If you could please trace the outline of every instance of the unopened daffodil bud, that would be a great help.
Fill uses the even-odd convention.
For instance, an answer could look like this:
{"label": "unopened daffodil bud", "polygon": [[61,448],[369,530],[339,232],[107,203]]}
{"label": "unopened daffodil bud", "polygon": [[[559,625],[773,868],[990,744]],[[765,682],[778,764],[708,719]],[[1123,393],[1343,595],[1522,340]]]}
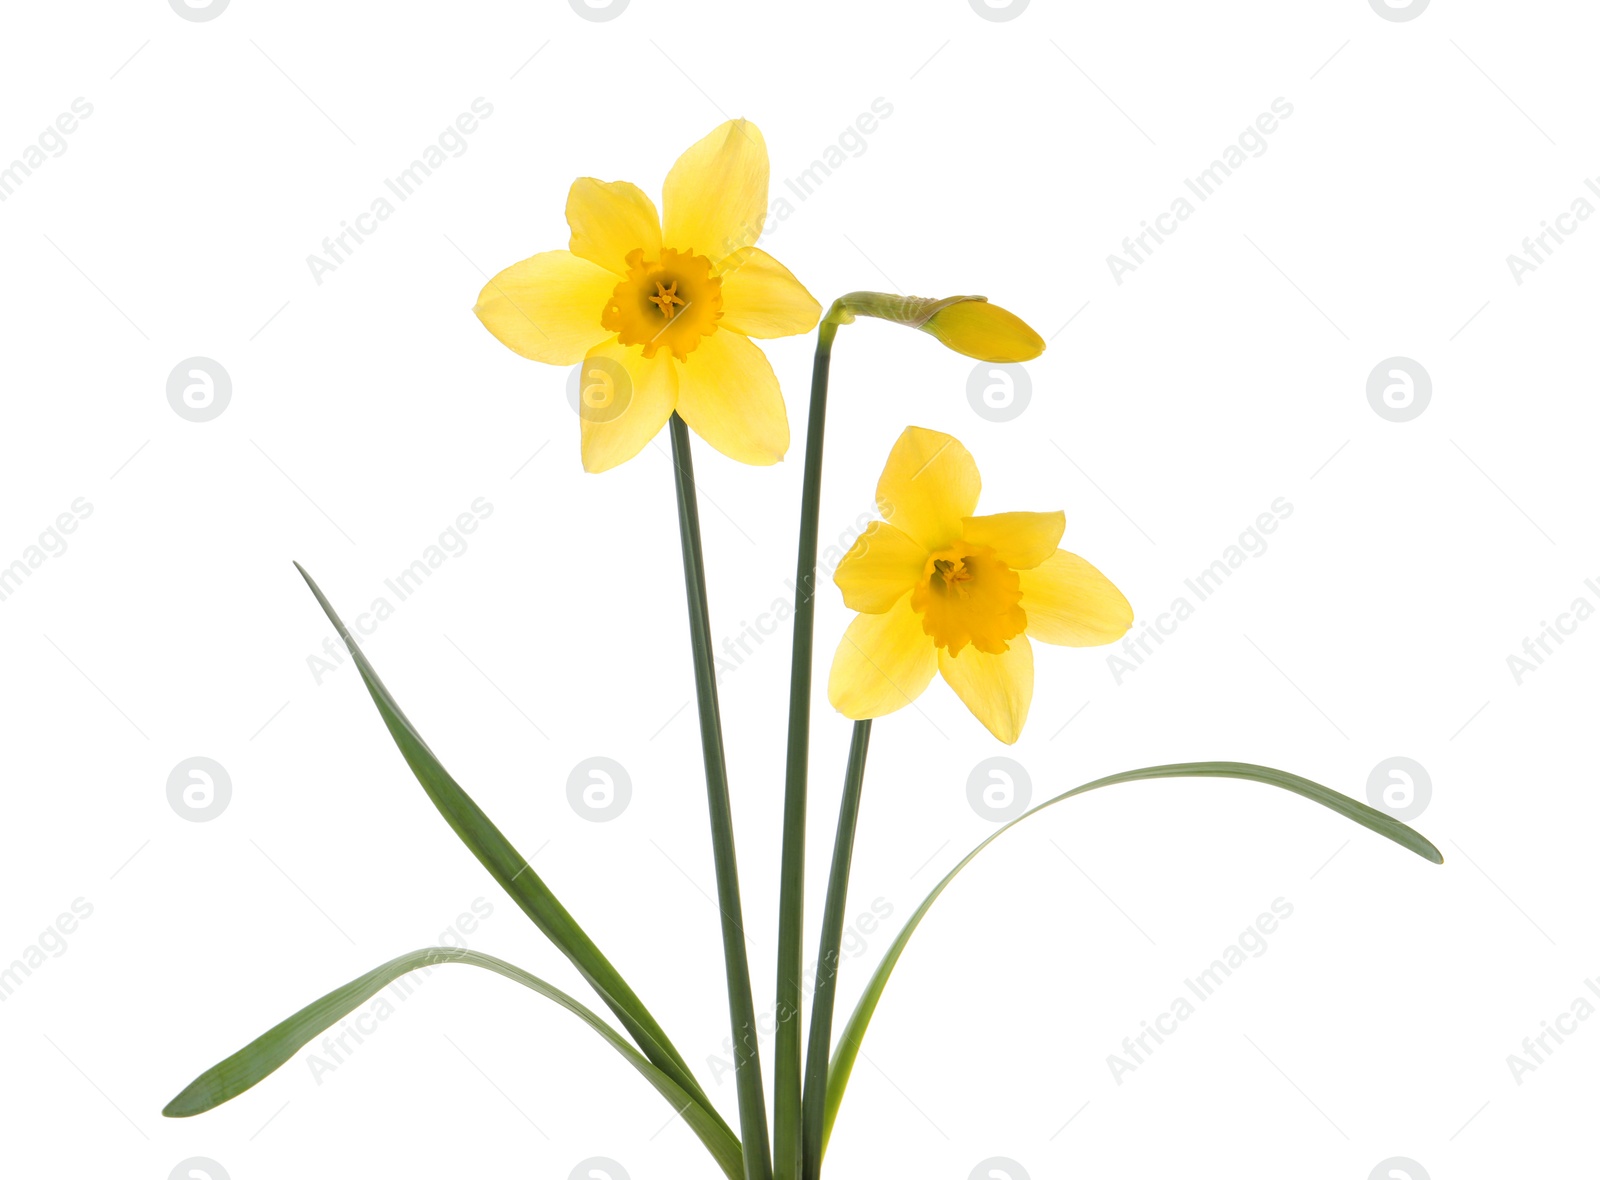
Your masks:
{"label": "unopened daffodil bud", "polygon": [[1009,311],[985,300],[965,299],[940,309],[922,326],[922,330],[934,336],[949,348],[959,353],[985,362],[1010,363],[1030,360],[1040,355],[1046,343],[1027,323]]}
{"label": "unopened daffodil bud", "polygon": [[960,296],[938,299],[892,295],[876,292],[854,292],[838,300],[825,319],[834,324],[850,323],[858,314],[905,324],[930,334],[957,353],[990,363],[1014,363],[1033,359],[1044,351],[1045,341],[1021,318],[981,296]]}

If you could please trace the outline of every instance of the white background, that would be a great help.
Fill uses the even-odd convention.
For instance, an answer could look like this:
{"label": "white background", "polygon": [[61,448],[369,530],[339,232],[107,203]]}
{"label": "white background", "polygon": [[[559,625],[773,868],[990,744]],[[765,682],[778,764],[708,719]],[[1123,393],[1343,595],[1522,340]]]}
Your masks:
{"label": "white background", "polygon": [[[575,1019],[495,976],[443,969],[319,1085],[304,1053],[244,1098],[182,1123],[158,1111],[196,1073],[322,992],[438,935],[480,896],[494,909],[469,941],[592,998],[450,833],[409,776],[349,664],[314,679],[307,660],[332,633],[289,563],[302,560],[349,618],[481,496],[493,515],[368,642],[368,652],[427,739],[634,984],[732,1118],[733,1082],[711,1080],[727,1025],[666,440],[612,474],[583,475],[563,371],[520,360],[487,335],[469,311],[486,272],[566,242],[565,189],[580,174],[658,186],[679,152],[727,116],[755,119],[770,145],[774,197],[881,97],[893,112],[764,243],[825,303],[849,289],[988,293],[1050,339],[1020,418],[988,422],[966,400],[971,363],[922,336],[876,322],[844,328],[835,354],[822,533],[852,534],[894,438],[908,422],[957,434],[979,461],[986,510],[1065,508],[1068,545],[1111,575],[1148,625],[1279,496],[1294,507],[1269,544],[1120,684],[1101,650],[1040,649],[1032,717],[1018,746],[1003,752],[943,686],[875,728],[849,914],[893,909],[844,970],[847,1001],[936,877],[994,828],[967,803],[968,774],[1000,752],[1026,767],[1035,801],[1108,771],[1171,760],[1230,758],[1284,766],[1363,799],[1372,767],[1398,754],[1428,769],[1433,799],[1416,823],[1446,854],[1440,868],[1301,800],[1252,784],[1200,780],[1117,787],[1048,812],[1011,834],[957,881],[910,945],[868,1038],[827,1161],[833,1176],[967,1177],[982,1159],[1005,1156],[1033,1176],[1365,1177],[1397,1155],[1442,1178],[1587,1174],[1600,1022],[1589,1021],[1518,1083],[1506,1063],[1600,973],[1592,916],[1594,622],[1517,683],[1506,660],[1600,576],[1592,517],[1594,221],[1517,284],[1505,262],[1597,176],[1591,6],[1438,0],[1415,21],[1385,21],[1366,3],[1034,4],[1013,21],[982,20],[965,1],[784,6],[639,0],[613,22],[584,21],[561,1],[440,6],[249,4],[197,23],[149,1],[8,8],[0,161],[16,158],[80,96],[94,111],[0,207],[6,421],[0,436],[0,564],[10,564],[80,496],[93,513],[0,607],[9,808],[0,841],[0,963],[22,955],[77,897],[94,911],[0,1006],[5,1175],[164,1176],[185,1157],[213,1158],[234,1178],[473,1174],[566,1177],[581,1159],[606,1156],[635,1178],[713,1175],[694,1138],[649,1088]],[[715,633],[730,638],[790,592],[810,339],[771,343],[796,435],[788,463],[754,470],[697,447]],[[771,1001],[789,628],[785,624],[722,682],[758,1006]],[[1294,914],[1178,1033],[1118,1083],[1106,1060],[1280,896]],[[494,113],[352,258],[317,284],[305,261],[480,96]],[[849,728],[825,703],[826,663],[849,616],[829,585],[819,606],[808,958]],[[1294,113],[1139,269],[1116,282],[1106,261],[1281,96]],[[186,823],[166,800],[168,772],[196,754],[226,766],[234,794],[218,819]],[[233,400],[214,422],[186,422],[166,402],[168,372],[193,355],[226,367]],[[1367,403],[1368,372],[1397,354],[1426,367],[1434,396],[1415,421],[1388,422]],[[586,821],[567,802],[568,772],[598,754],[627,768],[633,800],[613,822]]]}

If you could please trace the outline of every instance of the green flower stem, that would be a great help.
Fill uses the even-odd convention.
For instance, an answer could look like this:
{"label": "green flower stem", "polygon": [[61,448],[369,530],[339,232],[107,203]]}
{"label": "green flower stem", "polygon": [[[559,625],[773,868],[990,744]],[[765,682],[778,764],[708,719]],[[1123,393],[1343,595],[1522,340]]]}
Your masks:
{"label": "green flower stem", "polygon": [[831,349],[838,326],[834,310],[820,323],[814,362],[804,464],[796,578],[785,794],[780,867],[774,1092],[774,1161],[776,1180],[799,1180],[802,1161],[801,1122],[801,1030],[804,861],[815,598],[815,579],[826,401]]}
{"label": "green flower stem", "polygon": [[836,300],[818,326],[806,441],[797,561],[784,812],[781,852],[776,1005],[777,1022],[774,1080],[774,1160],[776,1180],[800,1180],[804,1163],[802,1138],[801,1017],[805,830],[816,579],[816,563],[825,419],[831,350],[839,326],[853,322],[859,314],[925,330],[932,317],[947,306],[984,299],[980,295],[929,299],[857,290]]}
{"label": "green flower stem", "polygon": [[855,291],[837,299],[824,320],[824,326],[851,323],[858,314],[923,330],[938,312],[957,304],[971,302],[988,303],[985,296],[956,296],[941,298],[930,298],[888,294],[879,292]]}
{"label": "green flower stem", "polygon": [[720,713],[714,672],[703,556],[688,428],[675,412],[669,420],[696,687],[722,929],[725,969],[735,1060],[736,1084],[746,1180],[772,1180],[772,1168],[754,1006],[745,941]]}
{"label": "green flower stem", "polygon": [[825,1101],[830,1060],[832,1023],[850,870],[871,726],[871,721],[858,721],[854,725],[838,822],[824,911],[806,1062],[803,1109],[803,1161],[802,1180],[818,1180],[824,1146]]}

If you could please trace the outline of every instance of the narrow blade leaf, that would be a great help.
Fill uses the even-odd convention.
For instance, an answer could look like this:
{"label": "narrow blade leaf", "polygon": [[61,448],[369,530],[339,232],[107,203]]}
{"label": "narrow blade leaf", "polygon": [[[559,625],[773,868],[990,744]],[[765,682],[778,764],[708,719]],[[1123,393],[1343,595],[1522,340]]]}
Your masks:
{"label": "narrow blade leaf", "polygon": [[635,993],[523,857],[442,765],[400,708],[314,579],[296,562],[297,568],[347,647],[396,745],[421,786],[456,834],[541,931],[571,960],[632,1036],[647,1058],[717,1119],[716,1111],[677,1050]]}
{"label": "narrow blade leaf", "polygon": [[863,1038],[887,983],[914,931],[946,887],[978,854],[1014,826],[1067,799],[1113,784],[1153,779],[1215,777],[1256,781],[1284,789],[1328,808],[1437,864],[1444,862],[1441,853],[1430,841],[1394,817],[1293,773],[1253,764],[1230,762],[1196,762],[1145,767],[1103,777],[1051,798],[997,829],[960,861],[931,891],[903,927],[870,978],[862,996],[840,1036],[829,1067],[824,1116],[823,1149],[827,1144]]}
{"label": "narrow blade leaf", "polygon": [[399,956],[318,999],[197,1077],[162,1110],[165,1117],[184,1118],[203,1113],[245,1092],[290,1060],[299,1050],[405,974],[448,963],[463,963],[483,968],[522,984],[582,1018],[630,1063],[668,1101],[701,1140],[728,1178],[744,1180],[740,1145],[720,1119],[653,1064],[600,1017],[567,994],[508,962],[470,950],[434,947]]}

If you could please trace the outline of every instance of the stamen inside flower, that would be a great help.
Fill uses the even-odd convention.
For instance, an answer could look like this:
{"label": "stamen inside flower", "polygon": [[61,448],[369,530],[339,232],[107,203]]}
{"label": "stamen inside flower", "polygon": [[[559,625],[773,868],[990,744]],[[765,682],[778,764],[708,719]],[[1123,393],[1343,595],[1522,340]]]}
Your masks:
{"label": "stamen inside flower", "polygon": [[665,317],[670,320],[674,313],[674,305],[683,305],[684,301],[676,296],[677,281],[673,281],[670,287],[664,287],[659,279],[655,283],[657,292],[656,296],[651,296],[649,301],[657,305]]}
{"label": "stamen inside flower", "polygon": [[638,248],[627,254],[628,273],[615,288],[601,318],[602,327],[617,333],[621,345],[642,347],[645,358],[653,358],[660,347],[667,347],[678,360],[685,360],[705,336],[715,331],[722,314],[721,278],[712,273],[710,260],[703,256],[664,248],[658,260],[647,260]]}
{"label": "stamen inside flower", "polygon": [[921,617],[922,627],[938,647],[944,647],[954,657],[969,643],[979,651],[998,655],[1008,649],[1008,641],[1026,629],[1026,614],[1020,606],[1021,594],[1019,576],[987,547],[958,542],[929,556],[922,579],[912,591],[910,605]]}

